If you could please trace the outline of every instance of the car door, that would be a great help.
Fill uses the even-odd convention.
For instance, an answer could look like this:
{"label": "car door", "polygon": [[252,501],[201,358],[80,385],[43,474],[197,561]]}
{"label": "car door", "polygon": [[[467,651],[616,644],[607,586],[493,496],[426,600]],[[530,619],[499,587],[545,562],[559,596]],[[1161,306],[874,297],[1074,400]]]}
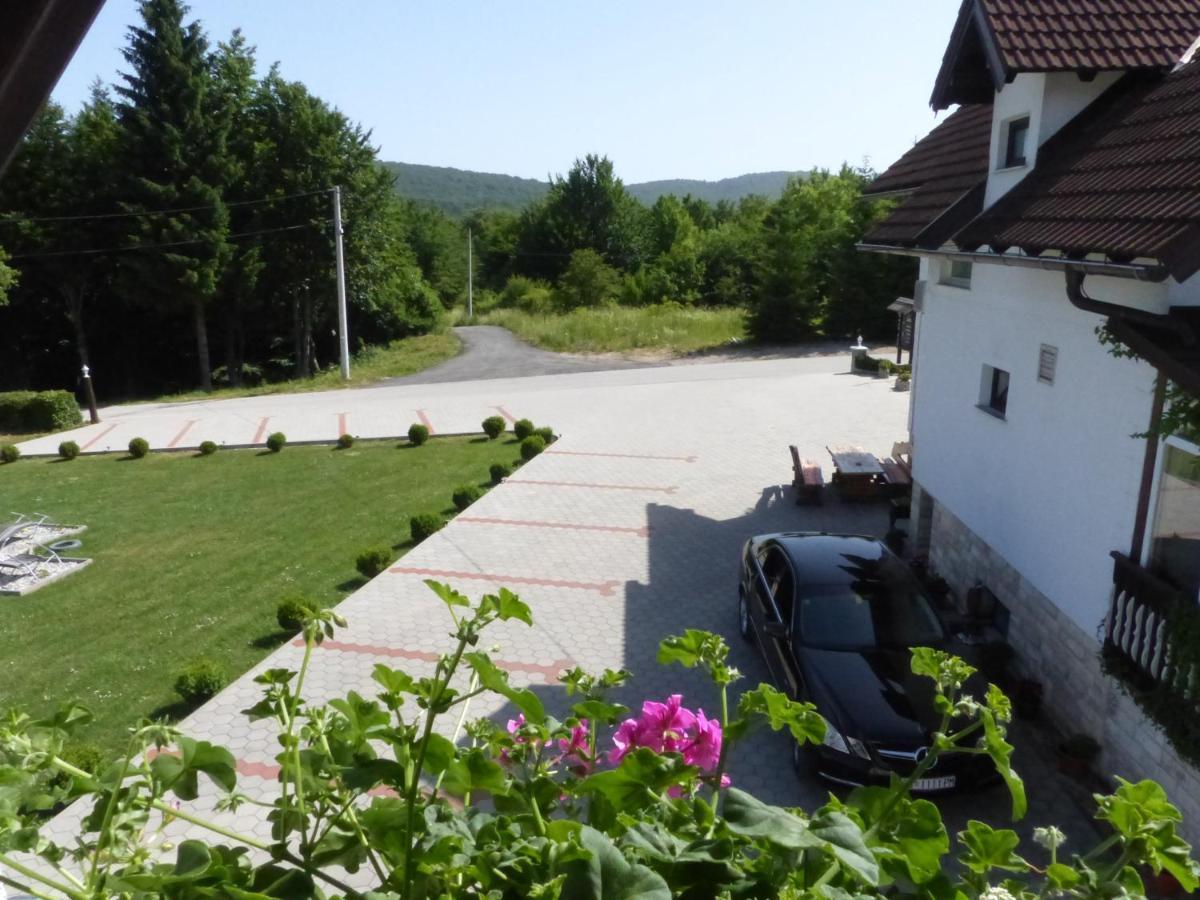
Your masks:
{"label": "car door", "polygon": [[794,604],[794,577],[787,556],[777,544],[767,544],[758,571],[757,588],[763,597],[763,622],[759,632],[763,655],[777,686],[794,696],[799,687],[796,677],[795,667],[791,660],[791,615]]}

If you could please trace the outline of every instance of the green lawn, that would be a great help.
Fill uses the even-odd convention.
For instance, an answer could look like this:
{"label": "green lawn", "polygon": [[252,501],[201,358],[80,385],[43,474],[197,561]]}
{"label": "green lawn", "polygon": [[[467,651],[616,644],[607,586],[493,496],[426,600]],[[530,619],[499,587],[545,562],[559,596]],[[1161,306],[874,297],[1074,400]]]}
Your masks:
{"label": "green lawn", "polygon": [[203,399],[222,399],[270,394],[318,391],[364,386],[383,379],[414,374],[452,358],[460,352],[462,342],[451,330],[399,339],[386,346],[370,346],[355,354],[351,362],[351,381],[343,382],[337,365],[326,369],[311,377],[238,388],[219,388],[209,393],[194,391],[161,396],[141,402],[173,402]]}
{"label": "green lawn", "polygon": [[532,314],[512,309],[497,309],[477,318],[478,322],[506,327],[528,342],[545,349],[563,352],[623,352],[635,350],[661,350],[681,354],[717,347],[745,337],[745,313],[739,309],[713,309],[684,307],[672,304],[646,307],[609,307],[576,310],[565,314]]}
{"label": "green lawn", "polygon": [[518,447],[506,437],[492,443],[479,438],[435,438],[422,447],[399,447],[393,442],[360,443],[345,452],[322,446],[292,446],[275,455],[253,450],[222,451],[210,457],[157,453],[136,461],[113,455],[81,457],[70,462],[29,458],[0,468],[0,496],[3,510],[39,511],[63,522],[89,525],[80,554],[95,561],[86,569],[24,597],[0,596],[4,638],[0,664],[0,709],[16,704],[40,713],[66,700],[79,700],[97,715],[88,738],[112,750],[123,740],[124,729],[142,715],[180,715],[172,685],[181,663],[202,654],[223,662],[231,676],[245,671],[285,637],[279,634],[273,613],[280,597],[298,592],[330,605],[361,585],[353,560],[363,548],[393,546],[398,556],[408,549],[408,515],[426,512],[452,513],[451,492],[462,483],[487,484],[490,463],[515,461]]}

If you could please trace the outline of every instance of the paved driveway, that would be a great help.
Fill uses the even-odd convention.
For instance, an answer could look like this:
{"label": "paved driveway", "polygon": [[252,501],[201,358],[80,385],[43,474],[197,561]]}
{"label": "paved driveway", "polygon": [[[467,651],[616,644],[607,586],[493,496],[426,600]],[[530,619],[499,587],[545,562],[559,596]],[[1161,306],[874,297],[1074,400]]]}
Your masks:
{"label": "paved driveway", "polygon": [[[219,421],[253,421],[264,401],[328,416],[341,409],[378,406],[378,416],[421,408],[452,431],[474,428],[485,410],[498,409],[556,427],[562,440],[340,605],[350,627],[318,651],[308,684],[312,699],[326,699],[353,690],[372,695],[371,668],[379,661],[425,675],[449,644],[447,614],[421,581],[430,576],[475,596],[505,584],[532,605],[536,627],[502,625],[487,637],[516,683],[533,686],[560,714],[566,704],[554,677],[566,666],[629,668],[637,676],[623,699],[632,706],[676,692],[713,714],[718,707],[714,692],[692,673],[653,662],[659,640],[691,626],[728,635],[734,661],[751,685],[766,677],[765,668],[734,632],[737,565],[740,544],[752,533],[789,529],[833,530],[883,534],[886,512],[871,504],[796,507],[790,494],[789,442],[799,445],[801,454],[826,461],[825,444],[855,443],[882,455],[905,433],[908,395],[891,392],[889,382],[845,374],[842,356],[375,389],[364,391],[226,402],[237,411],[205,409]],[[185,732],[227,744],[239,759],[243,791],[267,795],[273,789],[275,744],[270,728],[239,715],[259,697],[251,676],[271,666],[297,667],[301,649],[287,644],[183,722]],[[761,731],[736,750],[729,764],[734,782],[775,803],[810,805],[823,801],[825,786],[799,780],[790,770],[788,739]],[[1070,819],[1035,753],[1023,757],[1039,774],[1032,824]],[[969,813],[1001,820],[1007,799],[994,791],[983,798],[951,799],[946,806],[959,821]],[[266,834],[266,824],[246,808],[232,818],[236,827]],[[514,710],[490,700],[473,706],[472,713],[507,720]],[[71,828],[70,811],[52,827]]]}

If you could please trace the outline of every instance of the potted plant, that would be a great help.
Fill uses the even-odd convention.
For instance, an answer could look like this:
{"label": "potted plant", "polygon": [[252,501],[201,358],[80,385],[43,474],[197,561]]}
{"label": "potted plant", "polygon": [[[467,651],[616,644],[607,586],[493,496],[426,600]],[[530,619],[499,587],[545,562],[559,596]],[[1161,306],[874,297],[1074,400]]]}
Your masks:
{"label": "potted plant", "polygon": [[1082,733],[1075,733],[1060,742],[1057,747],[1057,759],[1059,771],[1077,778],[1082,778],[1089,770],[1092,762],[1100,752],[1100,745],[1092,736]]}
{"label": "potted plant", "polygon": [[897,374],[894,390],[901,392],[905,392],[911,390],[911,374],[907,372],[902,371]]}
{"label": "potted plant", "polygon": [[1012,696],[1014,711],[1018,717],[1027,720],[1035,720],[1039,718],[1041,713],[1043,692],[1043,685],[1036,680],[1024,678],[1018,681]]}

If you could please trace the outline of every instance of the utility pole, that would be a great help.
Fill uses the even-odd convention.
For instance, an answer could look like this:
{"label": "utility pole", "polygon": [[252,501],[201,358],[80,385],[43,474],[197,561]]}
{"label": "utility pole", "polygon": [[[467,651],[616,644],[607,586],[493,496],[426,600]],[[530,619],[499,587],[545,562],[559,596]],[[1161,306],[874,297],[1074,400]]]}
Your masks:
{"label": "utility pole", "polygon": [[468,231],[468,322],[473,318],[473,266],[472,245],[473,245],[471,228],[469,226]]}
{"label": "utility pole", "polygon": [[348,381],[350,377],[350,369],[347,308],[346,304],[343,232],[341,214],[341,199],[340,186],[334,186],[333,193],[334,232],[336,254],[336,268],[338,311],[338,329],[341,376],[344,381]]}

